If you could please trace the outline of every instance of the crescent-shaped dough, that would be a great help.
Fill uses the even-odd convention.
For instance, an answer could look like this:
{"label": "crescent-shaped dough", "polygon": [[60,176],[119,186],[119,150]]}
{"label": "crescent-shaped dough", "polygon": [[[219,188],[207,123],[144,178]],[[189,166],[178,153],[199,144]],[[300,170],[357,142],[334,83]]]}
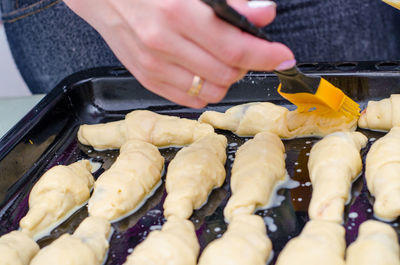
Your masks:
{"label": "crescent-shaped dough", "polygon": [[0,237],[0,265],[28,265],[33,257],[34,257],[39,250],[39,247],[34,240],[33,240],[26,234],[19,231],[14,231]]}
{"label": "crescent-shaped dough", "polygon": [[168,194],[164,203],[164,215],[167,219],[171,216],[176,216],[185,219],[189,218],[192,214],[193,210],[202,206],[206,201],[210,192],[215,188],[219,187],[223,184],[226,174],[224,166],[226,159],[226,152],[227,140],[225,136],[214,134],[203,138],[184,148],[179,151],[169,165],[166,178],[166,189]]}
{"label": "crescent-shaped dough", "polygon": [[325,108],[321,107],[314,111],[301,113],[297,111],[290,111],[284,107],[278,106],[268,102],[256,102],[235,106],[229,109],[224,113],[212,111],[207,111],[202,114],[199,119],[200,122],[210,124],[215,128],[229,130],[240,136],[253,136],[258,133],[264,131],[268,131],[276,134],[282,138],[289,138],[309,136],[323,136],[336,131],[354,131],[357,123],[357,119],[348,119],[343,114],[329,110]]}
{"label": "crescent-shaped dough", "polygon": [[137,140],[130,140],[122,145],[119,156],[112,166],[99,177],[95,183],[93,194],[89,201],[88,205],[89,215],[92,216],[102,217],[108,220],[116,220],[131,212],[140,205],[145,198],[161,180],[161,174],[164,164],[164,159],[157,148],[151,144]]}
{"label": "crescent-shaped dough", "polygon": [[91,163],[87,160],[82,160],[67,166],[56,166],[47,171],[34,186],[31,191],[29,197],[29,210],[26,216],[20,220],[20,226],[22,231],[37,239],[53,228],[69,216],[79,207],[89,199],[91,189],[95,180],[91,174]]}
{"label": "crescent-shaped dough", "polygon": [[366,136],[358,132],[337,132],[327,136],[313,146],[311,150],[308,165],[309,173],[313,188],[311,200],[309,207],[309,215],[312,220],[322,220],[341,223],[342,221],[344,206],[348,198],[352,181],[359,175],[362,169],[362,162],[359,149],[364,148],[368,140]]}
{"label": "crescent-shaped dough", "polygon": [[171,217],[163,226],[161,231],[152,231],[146,239],[139,245],[135,247],[133,253],[129,255],[124,265],[174,265],[196,265],[200,248],[195,231],[194,226],[191,221],[175,217]]}
{"label": "crescent-shaped dough", "polygon": [[237,265],[265,265],[270,255],[272,248],[272,244],[268,237],[267,237],[265,225],[262,217],[255,215],[241,215],[239,216],[235,216],[231,223],[229,224],[228,229],[220,239],[217,239],[212,242],[206,247],[201,256],[198,265],[218,265],[222,264]]}
{"label": "crescent-shaped dough", "polygon": [[386,220],[390,220],[394,219],[400,215],[400,127],[394,127],[389,133],[375,142],[370,149],[366,159],[366,178],[369,191],[375,198],[374,207],[374,214],[378,217]]}
{"label": "crescent-shaped dough", "polygon": [[362,128],[366,128],[376,130],[382,130],[387,131],[396,126],[400,126],[400,94],[392,94],[389,98],[383,99],[379,101],[369,101],[366,109],[362,112],[358,122],[358,126]]}
{"label": "crescent-shaped dough", "polygon": [[370,220],[361,224],[357,240],[350,245],[347,250],[346,261],[346,265],[400,265],[400,254],[397,233],[390,225],[376,221]]}
{"label": "crescent-shaped dough", "polygon": [[104,259],[109,246],[108,240],[111,231],[109,222],[102,218],[92,217],[88,217],[81,223],[73,234],[64,234],[49,245],[40,250],[38,254],[33,259],[30,265],[72,265],[100,265]]}
{"label": "crescent-shaped dough", "polygon": [[346,243],[345,242],[345,231],[343,227],[336,223],[321,221],[315,221],[313,220],[308,222],[299,236],[293,239],[288,242],[279,256],[276,265],[322,265],[320,264],[329,265],[345,265],[344,256]]}
{"label": "crescent-shaped dough", "polygon": [[236,157],[233,165],[230,186],[231,184],[232,195],[227,204],[224,210],[224,216],[229,222],[235,215],[246,214],[251,214],[255,211],[257,207],[261,207],[268,204],[274,188],[277,183],[285,178],[286,174],[285,163],[285,149],[283,143],[277,135],[269,132],[263,132],[257,134],[254,138],[248,141],[241,146],[236,153]]}
{"label": "crescent-shaped dough", "polygon": [[150,111],[142,110],[136,110],[127,114],[124,120],[101,124],[89,125],[81,125],[78,134],[78,140],[83,144],[92,146],[97,149],[119,149],[125,141],[132,139],[144,141],[155,145],[159,147],[172,146],[181,146],[189,144],[197,140],[206,135],[213,134],[215,130],[210,126],[205,124],[201,124],[195,120],[188,119],[158,114]]}

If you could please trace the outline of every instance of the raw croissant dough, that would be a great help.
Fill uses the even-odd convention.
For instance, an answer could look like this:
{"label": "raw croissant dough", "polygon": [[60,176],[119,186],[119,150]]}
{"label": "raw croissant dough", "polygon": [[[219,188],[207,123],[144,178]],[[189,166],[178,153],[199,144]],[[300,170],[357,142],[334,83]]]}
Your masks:
{"label": "raw croissant dough", "polygon": [[336,131],[354,131],[356,127],[357,122],[356,118],[350,120],[340,113],[321,108],[314,111],[302,113],[295,111],[290,111],[284,107],[278,106],[268,102],[255,102],[236,106],[229,109],[224,113],[212,111],[207,111],[202,114],[199,119],[200,122],[210,124],[215,128],[229,130],[240,136],[253,136],[258,133],[264,131],[268,131],[276,134],[282,138],[291,138],[303,136],[323,136]]}
{"label": "raw croissant dough", "polygon": [[159,147],[170,146],[181,146],[189,144],[197,140],[206,135],[213,134],[214,130],[210,125],[202,124],[194,120],[187,119],[171,116],[161,115],[150,111],[142,110],[135,110],[126,115],[125,120],[111,122],[103,124],[87,125],[82,125],[78,132],[78,140],[83,144],[92,146],[97,149],[117,149],[121,147],[123,143],[130,139],[141,140],[155,145]]}
{"label": "raw croissant dough", "polygon": [[286,174],[285,163],[284,145],[278,136],[269,132],[263,132],[258,134],[252,139],[243,144],[236,153],[236,157],[233,165],[230,186],[231,184],[232,195],[227,204],[224,210],[224,215],[227,220],[231,220],[234,216],[242,214],[251,214],[259,207],[267,205],[269,201],[274,188],[277,183],[285,178]]}
{"label": "raw croissant dough", "polygon": [[67,166],[55,166],[46,172],[33,187],[29,196],[29,210],[26,216],[20,222],[20,226],[22,231],[37,239],[53,228],[72,214],[75,210],[89,199],[91,189],[95,180],[91,174],[91,163],[87,160],[82,160]]}
{"label": "raw croissant dough", "polygon": [[48,246],[41,249],[37,255],[33,259],[30,265],[55,265],[53,264],[62,265],[100,265],[104,259],[109,246],[108,239],[110,235],[110,223],[106,220],[102,218],[92,217],[88,217],[81,223],[73,234],[64,234]]}
{"label": "raw croissant dough", "polygon": [[397,233],[390,225],[376,221],[370,220],[361,224],[357,240],[349,246],[347,250],[346,261],[346,265],[400,265],[400,254]]}
{"label": "raw croissant dough", "polygon": [[288,242],[279,256],[276,265],[322,265],[320,264],[329,265],[345,265],[344,256],[346,243],[345,242],[345,229],[340,225],[335,223],[323,221],[315,221],[313,220],[308,222],[299,236],[293,239]]}
{"label": "raw croissant dough", "polygon": [[375,197],[374,208],[374,214],[378,217],[386,220],[390,220],[394,219],[400,215],[400,127],[394,127],[389,133],[375,142],[372,146],[366,158],[366,178],[369,191]]}
{"label": "raw croissant dough", "polygon": [[94,192],[88,203],[88,208],[90,216],[102,217],[108,220],[115,220],[122,217],[137,208],[144,199],[161,180],[161,174],[164,164],[164,159],[157,148],[151,144],[137,140],[130,140],[122,145],[119,156],[113,165],[99,177],[95,183]]}
{"label": "raw croissant dough", "polygon": [[176,216],[185,219],[190,217],[194,209],[201,207],[206,201],[213,188],[220,187],[224,182],[226,173],[224,166],[226,159],[226,152],[227,140],[225,136],[214,134],[205,137],[184,148],[179,151],[169,165],[166,178],[166,189],[168,194],[164,204],[164,213],[165,217]]}
{"label": "raw croissant dough", "polygon": [[392,94],[389,98],[383,99],[379,101],[369,101],[366,109],[362,112],[358,122],[358,127],[379,130],[383,130],[387,131],[396,126],[400,126],[400,94]]}
{"label": "raw croissant dough", "polygon": [[161,231],[155,231],[151,232],[144,242],[134,248],[133,252],[127,259],[124,265],[172,265],[196,265],[200,248],[195,231],[194,226],[191,221],[172,216],[163,226]]}
{"label": "raw croissant dough", "polygon": [[308,164],[309,173],[313,188],[312,196],[309,208],[309,215],[312,220],[322,220],[341,223],[343,214],[344,206],[348,198],[352,181],[359,175],[362,169],[362,162],[359,149],[364,148],[368,140],[364,135],[358,132],[337,132],[327,136],[312,147]]}
{"label": "raw croissant dough", "polygon": [[26,234],[19,231],[14,231],[0,237],[0,265],[28,265],[31,260],[36,254],[39,250],[39,247],[34,240],[33,240]]}
{"label": "raw croissant dough", "polygon": [[218,265],[223,264],[236,265],[265,265],[270,255],[272,248],[272,244],[268,237],[267,237],[265,225],[262,217],[255,215],[242,215],[238,216],[235,216],[231,223],[229,224],[228,229],[220,239],[216,239],[207,246],[201,256],[198,265]]}

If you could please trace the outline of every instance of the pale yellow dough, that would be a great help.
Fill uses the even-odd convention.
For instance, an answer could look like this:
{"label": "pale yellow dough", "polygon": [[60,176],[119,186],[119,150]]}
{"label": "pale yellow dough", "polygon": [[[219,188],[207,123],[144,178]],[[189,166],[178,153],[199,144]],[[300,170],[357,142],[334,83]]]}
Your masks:
{"label": "pale yellow dough", "polygon": [[313,188],[311,201],[309,207],[309,215],[311,219],[329,221],[338,223],[342,223],[343,212],[345,203],[348,199],[352,181],[359,175],[362,169],[362,162],[360,154],[360,149],[364,147],[369,139],[359,132],[337,132],[327,136],[313,146],[311,150],[308,164],[309,174]]}
{"label": "pale yellow dough", "polygon": [[366,128],[376,130],[382,130],[387,131],[396,126],[400,126],[400,94],[392,94],[389,98],[383,99],[379,101],[369,101],[366,110],[362,112],[358,122],[358,126],[362,128]]}
{"label": "pale yellow dough", "polygon": [[206,201],[213,188],[219,187],[223,184],[226,174],[224,166],[226,159],[226,152],[227,140],[225,136],[214,134],[205,137],[184,148],[179,151],[169,165],[166,178],[166,189],[168,194],[164,204],[164,213],[165,217],[176,216],[185,219],[190,217],[194,209],[201,207]]}
{"label": "pale yellow dough", "polygon": [[300,113],[297,111],[290,111],[284,107],[278,106],[268,102],[256,102],[236,106],[229,109],[224,113],[212,111],[207,111],[202,114],[199,119],[200,122],[210,124],[215,128],[229,130],[240,136],[253,136],[258,133],[264,131],[268,131],[276,134],[282,138],[289,138],[309,136],[323,136],[336,131],[354,131],[357,123],[357,118],[349,119],[339,112],[334,112],[322,107],[319,108],[315,111]]}
{"label": "pale yellow dough", "polygon": [[237,265],[265,265],[271,253],[272,248],[272,244],[268,237],[267,237],[265,225],[262,217],[255,215],[241,215],[239,216],[235,216],[231,223],[229,224],[228,229],[220,239],[216,239],[207,246],[203,252],[199,260],[199,265],[218,265],[222,264]]}
{"label": "pale yellow dough", "polygon": [[146,239],[139,245],[135,247],[133,253],[129,255],[124,265],[196,265],[200,248],[193,224],[188,220],[175,217],[171,217],[163,226],[161,231],[152,231]]}
{"label": "pale yellow dough", "polygon": [[144,199],[161,179],[161,174],[164,164],[164,160],[159,151],[154,145],[138,140],[130,140],[122,145],[119,156],[113,165],[99,177],[95,183],[93,194],[89,201],[88,205],[89,215],[92,216],[102,217],[109,220],[115,220],[125,215],[138,207]]}
{"label": "pale yellow dough", "polygon": [[42,236],[63,220],[73,213],[73,210],[85,203],[89,198],[91,189],[95,180],[91,174],[91,163],[87,160],[82,160],[67,166],[56,166],[47,171],[34,186],[31,191],[29,197],[29,210],[26,216],[20,222],[20,226],[23,231],[36,239]]}
{"label": "pale yellow dough", "polygon": [[366,162],[366,178],[369,191],[375,198],[374,207],[374,214],[378,217],[387,220],[391,220],[397,218],[400,214],[400,127],[394,127],[389,133],[375,142],[367,155]]}
{"label": "pale yellow dough", "polygon": [[346,261],[346,265],[400,265],[400,254],[397,233],[390,225],[376,221],[370,220],[361,224],[357,240],[350,245],[347,250]]}
{"label": "pale yellow dough", "polygon": [[73,234],[64,234],[48,246],[41,249],[37,255],[33,259],[30,265],[92,265],[98,265],[102,264],[109,246],[108,239],[110,235],[110,223],[106,220],[102,218],[88,217],[81,223]]}
{"label": "pale yellow dough", "polygon": [[224,216],[229,222],[235,215],[248,214],[252,214],[258,207],[267,206],[274,188],[278,182],[283,180],[286,176],[285,161],[285,149],[283,143],[277,135],[269,132],[263,132],[257,134],[254,138],[248,141],[240,147],[236,153],[236,157],[233,165],[230,186],[231,184],[232,195],[227,204],[224,210]]}
{"label": "pale yellow dough", "polygon": [[144,141],[160,147],[171,146],[181,146],[189,144],[197,140],[206,135],[214,134],[214,129],[210,126],[205,124],[201,124],[195,120],[188,119],[158,114],[150,111],[142,110],[136,110],[127,114],[124,120],[101,124],[89,125],[81,125],[78,134],[78,140],[83,144],[92,146],[97,149],[119,149],[125,141],[132,139]]}
{"label": "pale yellow dough", "polygon": [[34,257],[39,250],[39,247],[34,240],[24,233],[18,231],[14,231],[0,237],[0,265],[28,265],[33,257]]}
{"label": "pale yellow dough", "polygon": [[344,256],[346,244],[345,243],[345,231],[343,227],[336,223],[321,221],[312,221],[314,220],[308,222],[299,236],[293,239],[288,242],[279,256],[276,265],[336,265],[345,265]]}

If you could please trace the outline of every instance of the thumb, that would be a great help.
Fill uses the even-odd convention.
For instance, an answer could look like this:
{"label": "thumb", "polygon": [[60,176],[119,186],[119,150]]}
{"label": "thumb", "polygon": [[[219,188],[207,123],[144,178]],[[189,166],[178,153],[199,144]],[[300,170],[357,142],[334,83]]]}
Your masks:
{"label": "thumb", "polygon": [[227,0],[228,4],[240,13],[257,26],[261,27],[267,25],[273,21],[276,15],[276,3],[272,1],[264,0],[251,1],[241,0]]}

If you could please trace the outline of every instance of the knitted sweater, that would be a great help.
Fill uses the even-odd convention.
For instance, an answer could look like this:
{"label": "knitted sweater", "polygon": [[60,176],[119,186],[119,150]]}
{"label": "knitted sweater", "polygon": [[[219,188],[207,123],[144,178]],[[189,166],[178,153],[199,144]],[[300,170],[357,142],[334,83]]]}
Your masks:
{"label": "knitted sweater", "polygon": [[271,25],[267,26],[267,31],[271,40],[282,42],[292,49],[298,62],[331,61],[329,62],[340,61],[393,60],[400,60],[400,11],[393,8],[378,0],[276,0],[278,6],[276,19]]}

